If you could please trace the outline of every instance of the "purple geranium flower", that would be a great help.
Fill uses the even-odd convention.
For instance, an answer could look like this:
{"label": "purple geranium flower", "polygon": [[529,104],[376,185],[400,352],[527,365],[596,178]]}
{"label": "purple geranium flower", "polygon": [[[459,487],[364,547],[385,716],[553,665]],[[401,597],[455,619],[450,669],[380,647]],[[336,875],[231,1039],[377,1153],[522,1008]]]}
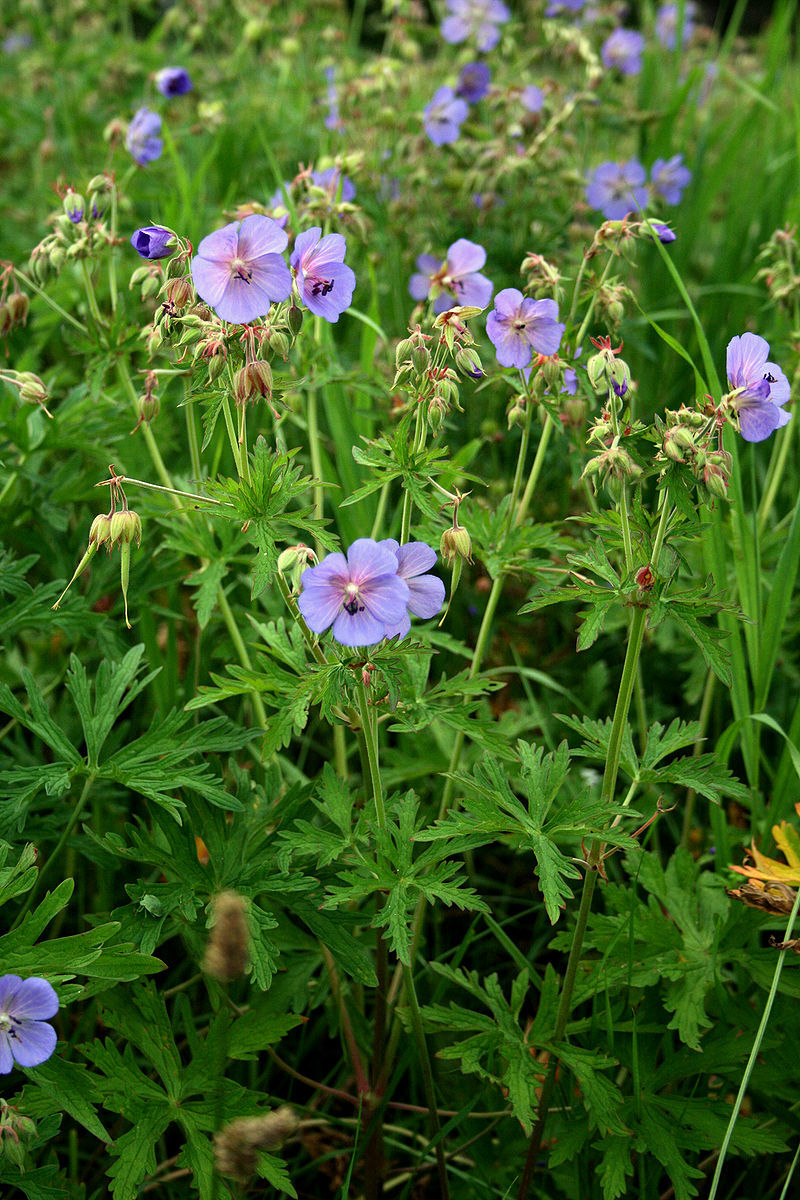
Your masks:
{"label": "purple geranium flower", "polygon": [[451,44],[459,44],[473,35],[478,51],[487,52],[495,47],[500,38],[499,26],[511,19],[509,9],[499,0],[447,0],[447,7],[450,14],[442,21],[441,32],[444,39]]}
{"label": "purple geranium flower", "polygon": [[481,246],[464,239],[459,239],[449,247],[444,264],[431,255],[420,255],[416,261],[419,273],[413,275],[409,283],[409,291],[414,300],[423,301],[433,294],[433,312],[438,315],[455,305],[473,305],[479,308],[487,307],[491,299],[493,288],[491,281],[479,272],[486,262],[486,252]]}
{"label": "purple geranium flower", "polygon": [[311,180],[314,185],[323,189],[327,192],[331,202],[338,199],[342,202],[349,203],[355,199],[356,191],[355,186],[347,176],[342,177],[341,169],[335,165],[324,170],[311,172]]}
{"label": "purple geranium flower", "polygon": [[521,101],[523,106],[528,112],[535,113],[540,111],[544,105],[544,95],[540,88],[535,85],[528,85],[523,90],[521,94]]}
{"label": "purple geranium flower", "polygon": [[588,0],[551,0],[545,11],[546,17],[554,17],[564,15],[578,13],[585,5]]}
{"label": "purple geranium flower", "polygon": [[193,84],[188,72],[182,67],[173,66],[162,69],[155,75],[155,84],[158,91],[166,97],[182,96],[192,90]]}
{"label": "purple geranium flower", "polygon": [[287,299],[291,292],[291,275],[281,254],[288,242],[287,235],[277,222],[265,216],[254,214],[239,222],[234,222],[212,233],[202,240],[192,261],[191,269],[195,288],[200,296],[224,321],[241,324],[249,322],[267,313],[272,303]]}
{"label": "purple geranium flower", "polygon": [[676,155],[668,160],[658,159],[652,164],[650,181],[653,188],[664,200],[667,204],[675,205],[680,202],[683,189],[691,182],[691,172],[683,163],[683,155]]}
{"label": "purple geranium flower", "polygon": [[346,247],[345,237],[333,232],[321,238],[321,227],[313,227],[297,236],[290,262],[296,272],[298,287],[303,301],[311,312],[332,323],[337,322],[339,317],[350,305],[356,282],[355,274],[344,262]]}
{"label": "purple geranium flower", "polygon": [[57,1013],[59,1005],[57,995],[51,984],[42,978],[32,977],[25,980],[15,974],[0,976],[0,1073],[7,1074],[13,1069],[14,1061],[21,1067],[35,1067],[46,1061],[56,1048],[57,1038],[55,1029],[45,1022]]}
{"label": "purple geranium flower", "polygon": [[141,257],[150,260],[162,258],[171,255],[176,245],[175,233],[164,227],[152,226],[137,229],[131,237],[131,243]]}
{"label": "purple geranium flower", "polygon": [[411,599],[409,584],[398,575],[398,560],[392,549],[369,538],[361,538],[351,545],[346,556],[340,553],[329,554],[317,566],[306,568],[301,577],[302,591],[298,599],[298,607],[310,629],[318,634],[332,626],[333,637],[344,646],[373,646],[387,635],[387,629],[402,625]]}
{"label": "purple geranium flower", "polygon": [[732,405],[738,416],[740,432],[746,441],[761,442],[777,429],[787,424],[792,414],[783,409],[790,397],[790,386],[786,376],[778,365],[768,360],[770,346],[765,339],[748,332],[730,339],[727,349],[726,366],[728,382],[736,392],[732,398]]}
{"label": "purple geranium flower", "polygon": [[630,212],[645,208],[648,200],[647,192],[644,186],[646,178],[645,168],[634,158],[623,164],[608,162],[602,164],[587,176],[586,200],[591,207],[600,210],[607,219],[612,220],[622,219]]}
{"label": "purple geranium flower", "polygon": [[486,96],[490,90],[491,74],[489,68],[483,62],[472,62],[465,65],[460,72],[455,94],[470,103],[476,103]]}
{"label": "purple geranium flower", "polygon": [[402,620],[393,625],[386,623],[385,636],[389,638],[396,636],[405,637],[410,629],[410,614],[426,619],[433,617],[440,611],[445,599],[445,586],[441,579],[426,572],[436,563],[437,555],[426,543],[414,542],[399,545],[394,539],[386,539],[377,544],[391,550],[396,557],[398,565],[398,575],[407,582],[410,594],[406,612]]}
{"label": "purple geranium flower", "polygon": [[434,145],[451,144],[458,139],[461,125],[468,115],[469,109],[467,104],[463,99],[457,98],[452,88],[443,85],[435,93],[431,101],[424,110],[423,117],[425,132]]}
{"label": "purple geranium flower", "polygon": [[136,112],[129,125],[126,137],[126,148],[137,163],[144,166],[160,157],[163,149],[163,139],[159,136],[162,126],[161,116],[144,106]]}
{"label": "purple geranium flower", "polygon": [[566,326],[558,321],[558,310],[556,302],[550,299],[538,300],[527,298],[517,289],[510,288],[500,291],[495,298],[495,307],[487,319],[487,335],[495,347],[498,361],[501,366],[523,368],[529,365],[534,350],[539,354],[547,356],[557,353]]}
{"label": "purple geranium flower", "polygon": [[[657,12],[655,28],[658,39],[667,49],[674,50],[676,45],[678,34],[678,24],[680,16],[680,6],[676,3],[670,3],[661,6]],[[690,39],[695,27],[693,18],[697,10],[692,0],[686,0],[683,9],[683,19],[681,44],[685,45]]]}
{"label": "purple geranium flower", "polygon": [[667,225],[661,222],[655,221],[651,221],[650,226],[653,233],[662,244],[668,244],[675,241],[677,236],[673,230]]}
{"label": "purple geranium flower", "polygon": [[645,46],[644,38],[639,32],[620,28],[613,31],[603,44],[601,51],[602,61],[607,69],[617,68],[623,75],[637,75],[641,70],[641,56]]}

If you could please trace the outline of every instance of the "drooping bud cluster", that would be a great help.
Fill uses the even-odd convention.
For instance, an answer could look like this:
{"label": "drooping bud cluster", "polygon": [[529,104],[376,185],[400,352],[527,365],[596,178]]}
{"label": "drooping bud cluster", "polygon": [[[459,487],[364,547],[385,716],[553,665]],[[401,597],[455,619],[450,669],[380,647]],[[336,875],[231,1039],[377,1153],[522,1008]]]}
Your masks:
{"label": "drooping bud cluster", "polygon": [[542,256],[534,253],[528,253],[521,264],[521,275],[525,281],[524,291],[530,294],[536,299],[552,297],[560,306],[563,300],[564,292],[561,272]]}
{"label": "drooping bud cluster", "polygon": [[114,236],[102,219],[108,206],[114,186],[113,181],[107,175],[99,175],[91,179],[86,189],[86,197],[80,192],[70,187],[61,192],[62,200],[61,208],[47,219],[53,231],[34,247],[30,259],[30,271],[37,283],[43,283],[50,272],[58,274],[66,262],[92,257],[99,249],[105,249],[114,244]]}
{"label": "drooping bud cluster", "polygon": [[722,499],[726,499],[732,466],[732,456],[722,448],[716,414],[713,409],[708,412],[682,407],[678,411],[667,410],[663,420],[656,415],[655,426],[661,438],[661,447],[656,459],[685,468],[694,480],[705,488],[710,495]]}
{"label": "drooping bud cluster", "polygon": [[19,398],[22,403],[39,406],[48,417],[52,417],[46,406],[49,395],[47,387],[39,377],[31,372],[22,372],[0,369],[0,380],[4,381],[17,388]]}
{"label": "drooping bud cluster", "polygon": [[21,1168],[25,1160],[27,1142],[34,1138],[36,1131],[36,1124],[31,1118],[24,1115],[16,1108],[7,1104],[5,1100],[0,1099],[0,1157],[4,1157],[15,1166]]}
{"label": "drooping bud cluster", "polygon": [[609,337],[605,336],[595,339],[594,336],[590,339],[599,352],[592,356],[587,363],[587,373],[593,389],[598,393],[614,394],[619,397],[623,397],[627,391],[631,379],[630,370],[626,362],[618,357],[622,349],[622,343],[617,349],[613,348]]}
{"label": "drooping bud cluster", "polygon": [[797,230],[795,226],[788,226],[777,230],[762,248],[757,259],[764,264],[756,274],[756,279],[763,279],[772,300],[792,316],[800,293],[800,251],[797,240]]}
{"label": "drooping bud cluster", "polygon": [[[0,271],[0,337],[4,336],[17,326],[24,324],[27,318],[29,303],[27,295],[19,291],[14,274],[13,267],[9,264]],[[10,295],[8,290],[10,285],[12,289]]]}
{"label": "drooping bud cluster", "polygon": [[304,570],[309,566],[313,566],[318,561],[316,553],[309,547],[301,543],[286,549],[278,556],[277,565],[278,571],[289,577],[292,591],[298,594],[300,589],[300,579]]}
{"label": "drooping bud cluster", "polygon": [[281,1107],[263,1116],[238,1119],[224,1126],[214,1137],[215,1166],[218,1172],[245,1183],[255,1175],[258,1165],[258,1152],[270,1152],[281,1148],[297,1129],[299,1122],[293,1110],[288,1106]]}

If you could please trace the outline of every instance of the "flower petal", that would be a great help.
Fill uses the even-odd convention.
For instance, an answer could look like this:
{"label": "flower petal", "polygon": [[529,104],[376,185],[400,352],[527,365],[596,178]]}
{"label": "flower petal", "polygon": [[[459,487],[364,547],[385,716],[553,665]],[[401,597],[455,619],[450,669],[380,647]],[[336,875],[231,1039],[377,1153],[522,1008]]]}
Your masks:
{"label": "flower petal", "polygon": [[23,1067],[36,1067],[48,1059],[54,1051],[57,1043],[57,1034],[52,1025],[41,1021],[27,1021],[17,1029],[17,1037],[10,1039],[12,1052],[18,1064]]}
{"label": "flower petal", "polygon": [[411,595],[408,605],[408,610],[416,616],[425,619],[433,617],[441,610],[445,597],[445,585],[439,577],[432,575],[422,575],[409,580],[409,588]]}
{"label": "flower petal", "polygon": [[394,624],[403,619],[410,597],[409,585],[396,574],[382,576],[370,581],[360,589],[359,597],[366,610],[378,621],[384,624]]}
{"label": "flower petal", "polygon": [[57,1013],[59,1006],[57,994],[51,984],[43,978],[33,977],[20,982],[13,999],[13,1007],[5,1010],[18,1019],[30,1019],[38,1021],[52,1017]]}
{"label": "flower petal", "polygon": [[376,542],[370,538],[361,538],[352,543],[347,552],[347,561],[349,578],[360,587],[374,578],[396,574],[398,570],[398,563],[393,549]]}
{"label": "flower petal", "polygon": [[288,244],[288,236],[275,220],[263,215],[253,214],[242,220],[238,233],[238,251],[240,256],[252,261],[264,255],[283,252]]}
{"label": "flower petal", "polygon": [[368,646],[373,645],[382,640],[385,635],[385,628],[383,623],[375,619],[365,607],[353,614],[349,613],[343,609],[334,622],[332,632],[335,639],[341,644],[347,646]]}
{"label": "flower petal", "polygon": [[424,542],[410,542],[398,547],[396,554],[398,562],[398,573],[400,577],[406,579],[425,573],[435,564],[437,557],[436,552]]}
{"label": "flower petal", "polygon": [[449,247],[446,263],[446,274],[452,277],[458,277],[478,271],[486,264],[486,252],[483,247],[466,239],[460,238]]}
{"label": "flower petal", "polygon": [[10,1073],[14,1066],[14,1062],[10,1047],[8,1033],[4,1030],[0,1030],[0,1074],[6,1074]]}

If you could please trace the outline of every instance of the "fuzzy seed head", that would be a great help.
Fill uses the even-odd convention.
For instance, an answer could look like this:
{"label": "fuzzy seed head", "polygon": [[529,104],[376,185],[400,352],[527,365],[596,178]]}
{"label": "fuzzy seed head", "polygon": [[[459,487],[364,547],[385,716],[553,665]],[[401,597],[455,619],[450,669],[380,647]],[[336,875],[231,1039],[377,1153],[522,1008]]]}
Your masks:
{"label": "fuzzy seed head", "polygon": [[257,1169],[259,1152],[269,1152],[279,1149],[297,1129],[298,1120],[293,1110],[288,1106],[281,1107],[263,1116],[238,1119],[223,1127],[214,1137],[215,1166],[218,1172],[244,1182],[252,1178]]}
{"label": "fuzzy seed head", "polygon": [[217,894],[212,903],[213,924],[203,961],[203,970],[209,975],[223,982],[231,981],[244,975],[249,961],[250,934],[247,919],[247,906],[245,898],[231,890]]}

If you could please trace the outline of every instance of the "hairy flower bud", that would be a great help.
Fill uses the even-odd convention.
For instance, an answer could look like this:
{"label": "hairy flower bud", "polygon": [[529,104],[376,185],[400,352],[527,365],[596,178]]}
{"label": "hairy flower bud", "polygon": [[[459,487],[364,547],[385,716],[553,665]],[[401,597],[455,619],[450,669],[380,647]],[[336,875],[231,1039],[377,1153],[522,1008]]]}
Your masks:
{"label": "hairy flower bud", "polygon": [[276,356],[280,358],[285,362],[288,360],[288,356],[290,345],[287,335],[281,331],[273,331],[269,339],[268,346],[273,351]]}
{"label": "hairy flower bud", "polygon": [[111,535],[111,514],[98,514],[94,519],[90,527],[89,540],[89,545],[94,545],[98,548],[107,542],[110,543]]}
{"label": "hairy flower bud", "polygon": [[302,327],[303,321],[303,311],[293,302],[288,311],[286,318],[288,326],[294,339],[298,335]]}
{"label": "hairy flower bud", "polygon": [[430,361],[430,354],[426,346],[422,344],[413,345],[411,352],[411,359],[415,370],[421,375],[427,369]]}
{"label": "hairy flower bud", "polygon": [[476,350],[471,347],[460,347],[456,352],[455,361],[458,368],[462,373],[468,375],[474,379],[478,379],[482,378],[484,374],[481,361]]}
{"label": "hairy flower bud", "polygon": [[261,360],[257,360],[246,364],[234,374],[234,393],[237,404],[244,404],[259,397],[270,399],[272,394],[273,374],[269,364]]}
{"label": "hairy flower bud", "polygon": [[194,298],[194,288],[190,277],[183,275],[178,277],[168,279],[164,286],[164,290],[169,300],[174,306],[176,310],[181,310]]}
{"label": "hairy flower bud", "polygon": [[12,324],[17,324],[24,323],[27,317],[29,306],[29,301],[27,295],[23,293],[15,291],[10,294],[6,301],[6,306],[11,317]]}
{"label": "hairy flower bud", "polygon": [[125,544],[129,544],[135,540],[138,548],[141,542],[142,529],[141,520],[137,513],[128,509],[123,509],[111,515],[110,538],[112,546]]}
{"label": "hairy flower bud", "polygon": [[311,548],[302,543],[295,546],[290,547],[281,552],[277,560],[277,567],[280,572],[289,576],[293,591],[299,591],[300,585],[300,577],[307,567],[314,564],[317,560],[317,556]]}
{"label": "hairy flower bud", "polygon": [[223,983],[244,976],[249,960],[250,950],[250,935],[247,918],[247,903],[244,897],[233,891],[224,891],[214,897],[212,903],[213,922],[203,961],[203,971]]}
{"label": "hairy flower bud", "polygon": [[399,369],[406,361],[410,356],[415,345],[409,337],[398,342],[395,353],[395,358],[396,368]]}
{"label": "hairy flower bud", "polygon": [[214,1153],[216,1170],[221,1174],[232,1177],[244,1183],[254,1176],[258,1167],[258,1153],[279,1150],[298,1127],[298,1119],[290,1106],[283,1106],[266,1115],[238,1119],[224,1126],[214,1135]]}

